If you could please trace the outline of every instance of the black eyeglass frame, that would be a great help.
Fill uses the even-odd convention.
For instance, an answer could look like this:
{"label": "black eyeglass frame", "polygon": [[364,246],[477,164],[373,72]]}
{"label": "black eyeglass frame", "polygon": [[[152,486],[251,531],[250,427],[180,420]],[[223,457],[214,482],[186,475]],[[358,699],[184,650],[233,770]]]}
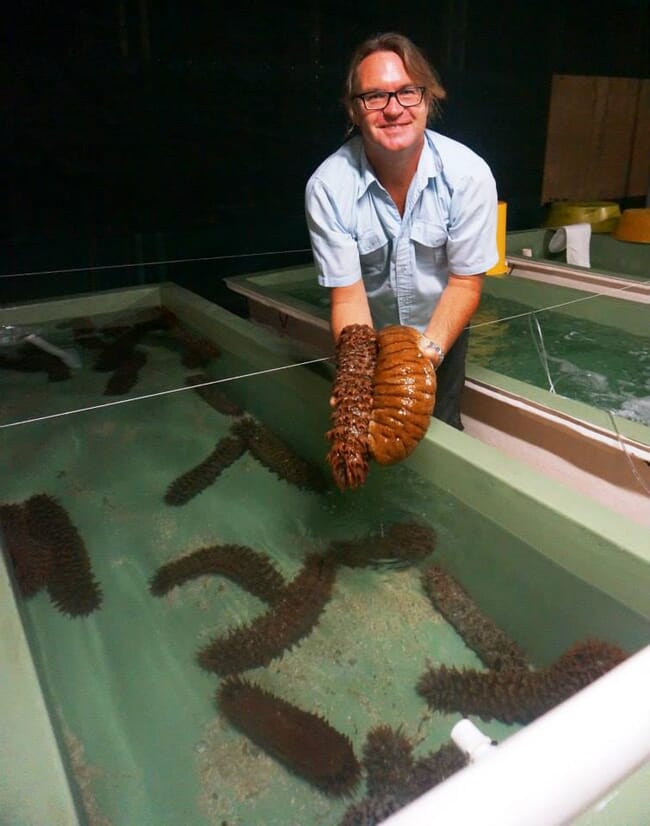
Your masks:
{"label": "black eyeglass frame", "polygon": [[[426,86],[418,86],[410,85],[392,92],[385,92],[381,90],[372,91],[355,95],[352,98],[361,100],[366,111],[383,111],[390,103],[393,97],[397,100],[398,104],[404,108],[411,108],[419,105],[423,102]],[[386,102],[383,106],[370,108],[367,103],[365,97],[378,94],[384,94],[388,96]],[[418,101],[414,103],[404,104],[400,99],[400,95],[406,91],[410,91],[415,90],[420,92],[420,97]]]}

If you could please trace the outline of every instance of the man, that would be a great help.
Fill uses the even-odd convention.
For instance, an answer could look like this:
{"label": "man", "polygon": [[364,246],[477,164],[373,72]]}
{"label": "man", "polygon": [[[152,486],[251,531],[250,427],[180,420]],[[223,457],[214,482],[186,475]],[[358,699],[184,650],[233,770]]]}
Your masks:
{"label": "man", "polygon": [[461,430],[460,398],[464,382],[469,322],[479,303],[484,273],[498,261],[496,242],[497,200],[495,181],[486,163],[468,147],[426,128],[446,94],[422,52],[405,36],[388,32],[363,42],[354,53],[347,76],[344,101],[351,124],[351,138],[317,168],[306,185],[306,215],[320,284],[331,289],[331,326],[335,341],[344,327],[355,322],[381,328],[391,323],[413,326],[422,333],[418,347],[437,369],[438,390],[434,416]]}

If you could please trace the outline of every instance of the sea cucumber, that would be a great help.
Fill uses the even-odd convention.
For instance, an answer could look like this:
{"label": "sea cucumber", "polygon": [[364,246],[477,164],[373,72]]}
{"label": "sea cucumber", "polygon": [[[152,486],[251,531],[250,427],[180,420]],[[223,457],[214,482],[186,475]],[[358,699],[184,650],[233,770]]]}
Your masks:
{"label": "sea cucumber", "polygon": [[250,415],[233,423],[233,432],[240,436],[245,442],[248,449],[257,460],[281,479],[300,488],[317,492],[321,492],[327,488],[327,481],[320,469],[298,456],[294,450],[267,427],[257,422]]}
{"label": "sea cucumber", "polygon": [[232,725],[295,774],[305,779],[328,795],[341,796],[351,793],[358,784],[361,770],[349,738],[335,729],[322,717],[299,708],[252,683],[237,677],[230,677],[223,682],[217,693],[218,707]]}
{"label": "sea cucumber", "polygon": [[193,387],[195,394],[197,394],[216,411],[224,415],[231,416],[241,416],[244,412],[240,406],[233,401],[221,390],[219,385],[215,384],[207,384],[210,380],[206,374],[198,373],[186,378],[185,385]]}
{"label": "sea cucumber", "polygon": [[359,487],[365,483],[369,468],[368,437],[373,402],[372,381],[376,363],[378,345],[376,332],[368,325],[347,325],[340,333],[336,347],[336,372],[331,396],[333,407],[331,418],[333,427],[325,434],[331,445],[327,457],[335,483],[341,489]]}
{"label": "sea cucumber", "polygon": [[162,596],[174,588],[193,578],[207,574],[217,574],[227,577],[255,596],[270,604],[274,604],[278,601],[286,586],[284,579],[267,556],[245,546],[230,544],[204,547],[165,564],[160,567],[150,581],[150,592],[156,596]]}
{"label": "sea cucumber", "polygon": [[485,672],[469,669],[458,669],[444,666],[428,669],[418,681],[417,690],[431,708],[444,712],[459,712],[465,716],[475,714],[486,720],[497,719],[507,723],[527,723],[559,704],[626,659],[627,655],[619,646],[596,640],[587,640],[573,645],[548,667],[535,671],[527,671],[520,668]]}
{"label": "sea cucumber", "polygon": [[363,749],[362,764],[367,776],[367,797],[352,805],[345,813],[340,826],[379,826],[387,817],[450,776],[467,764],[467,759],[452,741],[448,742],[423,757],[416,759],[413,753],[414,744],[404,733],[401,728],[394,729],[387,725],[379,725],[369,731]]}
{"label": "sea cucumber", "polygon": [[[119,328],[119,333],[115,339],[109,343],[105,344],[96,359],[93,369],[99,372],[111,372],[117,369],[131,358],[136,346],[149,331],[168,327],[168,322],[163,316],[158,315],[145,321],[138,322],[124,330]],[[109,332],[111,328],[104,328],[102,332]]]}
{"label": "sea cucumber", "polygon": [[220,474],[244,454],[246,447],[244,440],[238,436],[230,434],[219,440],[212,452],[200,463],[175,479],[169,486],[164,497],[165,503],[172,506],[184,505],[194,497],[202,492],[216,480]]}
{"label": "sea cucumber", "polygon": [[161,307],[159,311],[173,337],[182,343],[185,349],[182,358],[182,364],[186,367],[193,369],[206,366],[211,361],[219,356],[221,352],[218,346],[209,339],[195,335],[185,328],[174,313],[167,308]]}
{"label": "sea cucumber", "polygon": [[414,769],[413,744],[400,728],[396,730],[387,725],[378,725],[368,732],[363,749],[363,765],[367,774],[367,791],[369,795],[375,796],[387,793],[398,798],[409,783]]}
{"label": "sea cucumber", "polygon": [[435,607],[460,635],[466,644],[476,653],[487,668],[498,670],[518,669],[529,669],[529,663],[527,657],[518,645],[488,617],[483,614],[471,598],[454,578],[438,565],[431,565],[422,575],[423,589]]}
{"label": "sea cucumber", "polygon": [[381,330],[378,335],[378,356],[373,378],[373,405],[368,437],[370,455],[380,464],[391,464],[406,458],[414,449],[427,431],[435,402],[437,384],[435,371],[432,364],[418,349],[419,332],[410,326],[392,325]]}
{"label": "sea cucumber", "polygon": [[65,509],[52,497],[46,494],[37,494],[28,499],[25,505],[30,533],[36,541],[49,547],[52,555],[52,565],[46,584],[47,591],[54,605],[62,612],[75,616],[89,614],[100,606],[102,599],[101,589],[94,578],[88,553],[80,534],[72,523]]}
{"label": "sea cucumber", "polygon": [[325,434],[331,445],[327,457],[335,482],[340,489],[359,487],[366,481],[370,457],[380,464],[392,464],[407,458],[427,431],[435,403],[436,391],[436,375],[431,362],[422,355],[418,348],[419,332],[414,328],[402,325],[391,325],[377,333],[367,325],[350,325],[341,330],[336,349],[337,364],[332,394],[332,428]]}
{"label": "sea cucumber", "polygon": [[104,396],[123,395],[133,388],[137,382],[140,369],[147,363],[147,356],[145,351],[135,348],[113,372],[106,384],[103,394]]}
{"label": "sea cucumber", "polygon": [[248,624],[237,627],[213,640],[198,653],[197,659],[202,668],[223,676],[266,665],[289,649],[310,632],[317,623],[324,608],[331,596],[337,565],[333,558],[317,554],[308,556],[301,570],[287,586],[277,603],[267,611]]}
{"label": "sea cucumber", "polygon": [[52,556],[51,549],[44,543],[37,540],[30,534],[26,508],[23,503],[0,505],[0,526],[3,532],[7,549],[14,571],[18,588],[22,596],[27,598],[33,596],[44,588],[50,575],[52,566]]}

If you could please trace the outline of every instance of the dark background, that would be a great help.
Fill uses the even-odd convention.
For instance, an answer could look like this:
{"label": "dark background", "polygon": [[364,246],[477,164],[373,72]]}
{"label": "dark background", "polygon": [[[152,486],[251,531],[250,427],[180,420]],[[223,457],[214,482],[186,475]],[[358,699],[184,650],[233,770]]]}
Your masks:
{"label": "dark background", "polygon": [[[639,0],[529,3],[525,0],[449,0],[421,2],[264,2],[244,0],[218,10],[215,0],[107,0],[103,2],[26,0],[5,13],[3,92],[0,240],[3,262],[0,301],[171,279],[218,301],[223,295],[222,276],[310,261],[303,209],[303,187],[312,170],[344,139],[345,119],[338,97],[353,46],[369,35],[384,30],[400,30],[422,47],[438,69],[449,96],[436,129],[471,146],[488,161],[496,177],[500,198],[508,202],[508,230],[538,226],[544,210],[540,202],[551,77],[555,73],[642,78],[650,75],[650,2]],[[164,260],[186,263],[150,266]]]}

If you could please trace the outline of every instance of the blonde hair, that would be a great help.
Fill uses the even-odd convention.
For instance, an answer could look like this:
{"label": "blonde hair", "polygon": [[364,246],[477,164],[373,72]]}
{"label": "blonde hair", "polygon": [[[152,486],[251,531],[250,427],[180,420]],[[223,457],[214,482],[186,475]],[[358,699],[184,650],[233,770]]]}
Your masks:
{"label": "blonde hair", "polygon": [[360,63],[371,54],[382,51],[393,52],[399,56],[414,84],[425,88],[424,97],[427,104],[429,120],[434,120],[440,113],[440,102],[446,98],[446,92],[442,85],[436,72],[420,48],[403,35],[393,32],[379,34],[367,39],[356,48],[351,58],[344,86],[344,92],[342,101],[350,120],[348,135],[355,131],[354,116],[355,96],[358,90],[357,83],[357,74]]}

